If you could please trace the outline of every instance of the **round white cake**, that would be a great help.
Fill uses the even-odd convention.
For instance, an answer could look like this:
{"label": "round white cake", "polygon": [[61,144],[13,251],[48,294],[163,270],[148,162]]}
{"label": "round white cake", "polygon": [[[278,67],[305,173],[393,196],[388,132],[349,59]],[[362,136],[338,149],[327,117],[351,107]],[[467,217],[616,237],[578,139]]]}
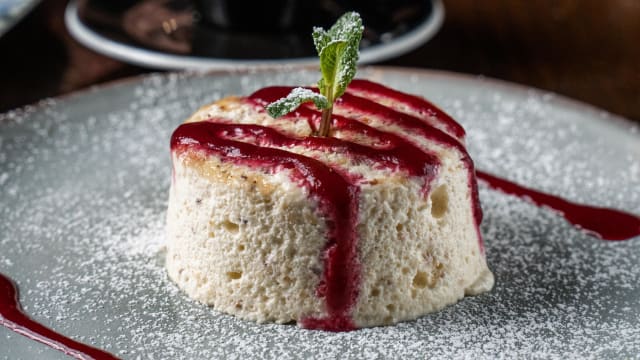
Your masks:
{"label": "round white cake", "polygon": [[320,123],[320,113],[306,105],[289,115],[275,120],[265,112],[264,105],[286,95],[292,88],[280,87],[264,88],[245,98],[227,98],[200,109],[173,133],[172,142],[173,169],[168,212],[167,268],[170,278],[193,299],[213,306],[216,310],[259,322],[296,323],[307,328],[341,331],[414,319],[454,303],[467,295],[475,295],[492,289],[494,279],[486,263],[482,240],[478,226],[482,219],[473,164],[464,147],[464,130],[452,119],[425,100],[364,80],[354,80],[343,97],[335,104],[330,137],[311,136]]}

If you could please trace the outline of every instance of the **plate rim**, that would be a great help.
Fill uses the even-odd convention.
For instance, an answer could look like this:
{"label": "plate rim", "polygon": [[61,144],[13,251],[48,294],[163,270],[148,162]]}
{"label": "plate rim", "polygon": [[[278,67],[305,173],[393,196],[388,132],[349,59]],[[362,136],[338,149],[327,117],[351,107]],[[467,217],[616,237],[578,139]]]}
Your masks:
{"label": "plate rim", "polygon": [[[626,132],[640,140],[640,121],[635,121],[601,108],[595,105],[554,92],[527,85],[478,74],[463,73],[446,70],[382,65],[360,65],[358,70],[371,72],[394,73],[406,76],[436,77],[444,79],[453,79],[465,82],[488,85],[492,88],[499,88],[505,92],[516,92],[522,95],[549,96],[548,104],[565,108],[580,112],[589,112],[596,121],[604,125],[611,125],[618,129]],[[290,65],[270,65],[272,66],[211,69],[207,70],[187,70],[168,72],[157,71],[130,76],[112,80],[51,97],[47,97],[32,103],[8,110],[0,114],[0,127],[12,114],[28,112],[36,112],[48,106],[52,102],[58,102],[71,101],[75,98],[115,87],[125,86],[141,81],[147,77],[158,76],[166,77],[176,75],[187,78],[195,77],[238,76],[261,74],[319,70],[317,65],[294,66]]]}
{"label": "plate rim", "polygon": [[[293,65],[302,66],[313,64],[317,61],[317,57],[311,57],[284,59],[224,59],[168,54],[163,52],[145,49],[117,42],[101,35],[84,26],[81,22],[78,15],[77,0],[71,0],[66,6],[64,16],[65,25],[74,39],[84,46],[99,53],[127,63],[150,68],[170,70],[199,69],[203,70],[258,67],[280,65],[284,62],[289,66]],[[382,61],[410,52],[431,39],[436,35],[444,23],[445,11],[442,0],[425,0],[431,2],[432,10],[428,17],[414,29],[400,36],[397,41],[392,41],[387,44],[374,45],[361,51],[359,64],[367,64]]]}

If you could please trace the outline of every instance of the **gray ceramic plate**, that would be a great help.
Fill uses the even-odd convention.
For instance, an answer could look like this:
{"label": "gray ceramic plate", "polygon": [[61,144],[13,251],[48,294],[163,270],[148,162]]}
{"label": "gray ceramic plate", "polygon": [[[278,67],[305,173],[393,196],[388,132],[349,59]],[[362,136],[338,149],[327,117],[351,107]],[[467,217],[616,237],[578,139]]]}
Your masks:
{"label": "gray ceramic plate", "polygon": [[[123,358],[443,358],[567,358],[628,358],[640,355],[640,237],[624,242],[603,242],[577,231],[554,213],[481,186],[481,196],[486,216],[482,229],[486,240],[488,261],[497,278],[493,292],[466,299],[435,314],[395,326],[339,333],[302,330],[292,325],[258,325],[221,314],[189,300],[168,281],[162,266],[161,246],[170,170],[168,140],[173,129],[197,107],[229,94],[247,94],[266,84],[315,82],[316,71],[292,71],[201,75],[187,74],[155,75],[102,87],[0,116],[0,271],[19,282],[23,306],[36,319],[69,336],[107,350]],[[462,122],[467,129],[469,147],[478,167],[527,185],[576,200],[640,213],[640,134],[630,122],[555,95],[487,79],[431,71],[367,68],[358,74],[407,91],[427,96]],[[0,353],[6,358],[65,358],[61,354],[0,327]]]}

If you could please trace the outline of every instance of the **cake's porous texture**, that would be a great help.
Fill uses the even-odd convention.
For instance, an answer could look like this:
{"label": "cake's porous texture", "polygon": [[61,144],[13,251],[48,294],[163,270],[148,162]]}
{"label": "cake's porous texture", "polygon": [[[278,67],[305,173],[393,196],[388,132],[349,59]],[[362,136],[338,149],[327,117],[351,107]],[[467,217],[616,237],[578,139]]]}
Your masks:
{"label": "cake's porous texture", "polygon": [[476,295],[492,289],[494,278],[487,266],[478,225],[481,220],[473,164],[464,147],[464,130],[454,121],[425,100],[363,80],[355,80],[335,106],[330,138],[310,136],[320,122],[319,112],[307,105],[280,119],[270,118],[263,105],[285,95],[291,88],[264,88],[246,98],[227,98],[198,110],[172,137],[173,170],[168,213],[167,268],[169,277],[190,296],[217,309],[252,321],[295,322],[304,327],[338,331],[393,323],[412,319],[454,303],[467,295]]}

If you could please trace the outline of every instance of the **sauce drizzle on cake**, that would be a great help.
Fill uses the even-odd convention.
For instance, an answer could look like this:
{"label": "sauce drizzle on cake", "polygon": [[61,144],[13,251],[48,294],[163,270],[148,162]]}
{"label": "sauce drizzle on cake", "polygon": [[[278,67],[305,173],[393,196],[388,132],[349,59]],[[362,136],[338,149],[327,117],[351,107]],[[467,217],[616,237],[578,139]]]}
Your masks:
{"label": "sauce drizzle on cake", "polygon": [[[472,199],[473,214],[475,222],[477,235],[481,251],[485,250],[479,226],[482,220],[482,211],[479,198],[473,162],[465,148],[459,140],[422,119],[400,112],[376,102],[362,97],[370,91],[379,96],[384,96],[402,103],[411,103],[415,105],[415,96],[397,91],[366,80],[353,80],[344,95],[336,101],[336,106],[342,109],[350,110],[364,117],[375,117],[386,124],[398,126],[408,133],[413,133],[421,136],[425,139],[454,149],[459,153],[468,173],[468,178]],[[284,96],[291,91],[294,87],[266,87],[255,92],[247,98],[259,105],[264,105],[274,101]],[[428,115],[444,113],[433,105],[424,100],[419,111]],[[446,125],[448,121],[431,116],[430,120]],[[351,86],[356,86],[359,91],[360,97],[351,93]],[[306,115],[299,110],[297,115],[302,116]],[[450,119],[447,115],[446,119]]]}
{"label": "sauce drizzle on cake", "polygon": [[[180,125],[171,138],[171,146],[174,151],[182,147],[194,147],[223,156],[227,160],[242,164],[266,167],[271,171],[282,169],[291,170],[295,181],[300,181],[319,202],[320,206],[330,225],[324,252],[324,276],[318,288],[318,296],[325,298],[329,318],[323,319],[308,319],[304,322],[311,327],[337,331],[351,330],[355,328],[349,313],[358,295],[358,272],[359,268],[356,255],[356,228],[359,189],[335,170],[314,159],[275,148],[257,146],[249,143],[226,139],[230,135],[241,136],[259,136],[264,145],[283,145],[296,140],[289,139],[272,129],[254,125],[221,124],[210,122],[198,122]],[[321,139],[317,139],[316,144],[320,145]]]}
{"label": "sauce drizzle on cake", "polygon": [[465,131],[463,127],[446,113],[428,101],[421,97],[397,91],[393,89],[372,81],[363,79],[354,79],[350,84],[348,88],[351,93],[357,95],[362,95],[382,99],[390,100],[405,105],[410,109],[418,114],[427,116],[434,121],[436,125],[440,125],[446,133],[458,139],[463,139],[465,135]]}

